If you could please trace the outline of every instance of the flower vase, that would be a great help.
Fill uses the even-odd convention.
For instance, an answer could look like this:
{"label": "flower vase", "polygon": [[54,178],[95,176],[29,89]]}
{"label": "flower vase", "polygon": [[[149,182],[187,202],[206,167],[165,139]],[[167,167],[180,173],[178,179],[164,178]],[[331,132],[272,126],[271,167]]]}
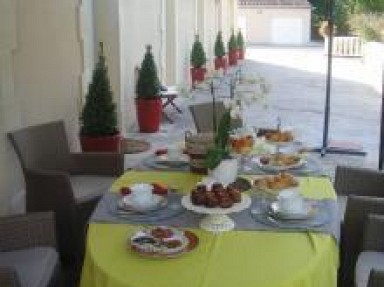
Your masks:
{"label": "flower vase", "polygon": [[235,181],[237,177],[239,164],[238,163],[238,159],[236,158],[232,158],[230,159],[226,159],[222,160],[218,166],[212,170],[209,171],[209,175],[216,180],[224,185],[227,185],[234,182]]}

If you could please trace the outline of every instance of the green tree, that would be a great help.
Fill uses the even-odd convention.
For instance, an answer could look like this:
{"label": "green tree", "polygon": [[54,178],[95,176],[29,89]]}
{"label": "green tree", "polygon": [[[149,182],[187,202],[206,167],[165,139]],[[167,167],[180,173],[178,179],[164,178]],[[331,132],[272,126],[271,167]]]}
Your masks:
{"label": "green tree", "polygon": [[89,85],[88,92],[86,96],[86,102],[83,108],[80,119],[81,123],[81,135],[96,136],[113,135],[117,133],[117,118],[116,107],[113,101],[113,96],[108,76],[107,66],[106,66],[102,43],[100,43],[98,62],[93,73],[92,81]]}
{"label": "green tree", "polygon": [[206,61],[207,61],[205,52],[202,44],[199,39],[199,35],[195,35],[195,40],[193,45],[192,48],[190,60],[191,64],[194,68],[200,68],[205,65]]}
{"label": "green tree", "polygon": [[368,12],[377,13],[383,13],[384,11],[384,1],[382,0],[345,0],[349,9],[349,12],[353,14],[356,13],[370,13]]}
{"label": "green tree", "polygon": [[221,57],[225,56],[225,49],[222,37],[222,33],[220,30],[217,35],[214,48],[214,52],[216,57]]}
{"label": "green tree", "polygon": [[139,74],[136,87],[136,91],[137,97],[142,98],[150,98],[157,97],[159,93],[160,89],[160,83],[157,72],[157,68],[155,63],[151,49],[152,49],[151,45],[146,45],[146,52],[140,68]]}
{"label": "green tree", "polygon": [[233,51],[238,49],[238,45],[236,37],[234,33],[234,32],[233,28],[232,31],[228,44],[228,51]]}
{"label": "green tree", "polygon": [[245,47],[244,38],[240,29],[239,30],[237,36],[237,44],[239,49],[244,49]]}

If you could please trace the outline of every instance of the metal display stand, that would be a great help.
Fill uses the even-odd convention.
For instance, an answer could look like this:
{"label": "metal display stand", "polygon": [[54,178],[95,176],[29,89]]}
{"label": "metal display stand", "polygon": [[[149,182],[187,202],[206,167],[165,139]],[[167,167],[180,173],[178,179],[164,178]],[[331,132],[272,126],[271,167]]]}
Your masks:
{"label": "metal display stand", "polygon": [[319,152],[323,158],[327,153],[345,154],[352,155],[358,155],[362,156],[367,155],[365,151],[358,147],[353,147],[335,146],[329,145],[329,138],[328,140],[329,132],[330,110],[331,85],[332,83],[332,69],[333,49],[333,45],[334,15],[334,0],[327,0],[327,19],[329,31],[330,31],[328,41],[327,69],[326,84],[326,95],[324,113],[324,118],[323,135],[322,146],[319,148],[314,148],[310,151]]}
{"label": "metal display stand", "polygon": [[381,112],[380,131],[380,135],[379,152],[379,156],[378,160],[379,166],[378,166],[381,171],[383,167],[384,145],[384,68],[383,66],[382,75],[382,101]]}

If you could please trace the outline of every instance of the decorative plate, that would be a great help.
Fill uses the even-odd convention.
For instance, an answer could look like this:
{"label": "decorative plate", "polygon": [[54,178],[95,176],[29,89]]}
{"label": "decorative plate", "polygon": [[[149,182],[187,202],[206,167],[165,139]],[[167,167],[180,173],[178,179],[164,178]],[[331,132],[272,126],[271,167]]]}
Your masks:
{"label": "decorative plate", "polygon": [[140,255],[151,258],[173,258],[178,257],[193,250],[197,247],[199,240],[197,236],[192,232],[164,226],[160,226],[142,230],[133,235],[129,240],[129,247],[135,252]]}

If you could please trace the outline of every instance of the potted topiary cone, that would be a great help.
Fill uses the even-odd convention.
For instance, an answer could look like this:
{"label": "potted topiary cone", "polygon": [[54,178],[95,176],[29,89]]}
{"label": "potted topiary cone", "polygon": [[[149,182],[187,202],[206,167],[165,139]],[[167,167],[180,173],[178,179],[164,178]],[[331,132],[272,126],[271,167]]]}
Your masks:
{"label": "potted topiary cone", "polygon": [[243,60],[244,59],[245,51],[245,45],[243,36],[241,30],[239,29],[237,36],[238,53],[238,58],[239,60]]}
{"label": "potted topiary cone", "polygon": [[108,76],[108,73],[103,52],[103,46],[100,42],[99,59],[94,71],[92,81],[89,86],[88,92],[86,98],[86,102],[83,108],[80,120],[81,120],[80,140],[82,149],[84,151],[106,151],[115,152],[119,150],[121,137],[117,127],[117,118],[116,107],[113,101],[113,97]]}
{"label": "potted topiary cone", "polygon": [[233,29],[228,43],[228,55],[229,65],[232,66],[237,65],[238,53],[238,47],[236,37],[234,33],[234,31]]}
{"label": "potted topiary cone", "polygon": [[140,132],[149,133],[157,132],[160,126],[162,111],[162,104],[160,96],[159,98],[160,87],[160,83],[158,78],[157,71],[150,45],[146,45],[146,52],[140,68],[136,88],[136,98],[137,118]]}
{"label": "potted topiary cone", "polygon": [[222,38],[222,33],[220,30],[217,35],[214,48],[215,58],[214,64],[215,68],[215,70],[223,69],[224,71],[225,72],[227,68],[227,60],[225,56],[225,49],[224,44]]}
{"label": "potted topiary cone", "polygon": [[203,46],[199,39],[199,35],[195,35],[195,41],[192,48],[190,61],[192,66],[191,71],[192,85],[193,87],[196,83],[204,81],[204,77],[206,72],[206,70],[204,66],[206,62],[206,54],[205,54]]}

